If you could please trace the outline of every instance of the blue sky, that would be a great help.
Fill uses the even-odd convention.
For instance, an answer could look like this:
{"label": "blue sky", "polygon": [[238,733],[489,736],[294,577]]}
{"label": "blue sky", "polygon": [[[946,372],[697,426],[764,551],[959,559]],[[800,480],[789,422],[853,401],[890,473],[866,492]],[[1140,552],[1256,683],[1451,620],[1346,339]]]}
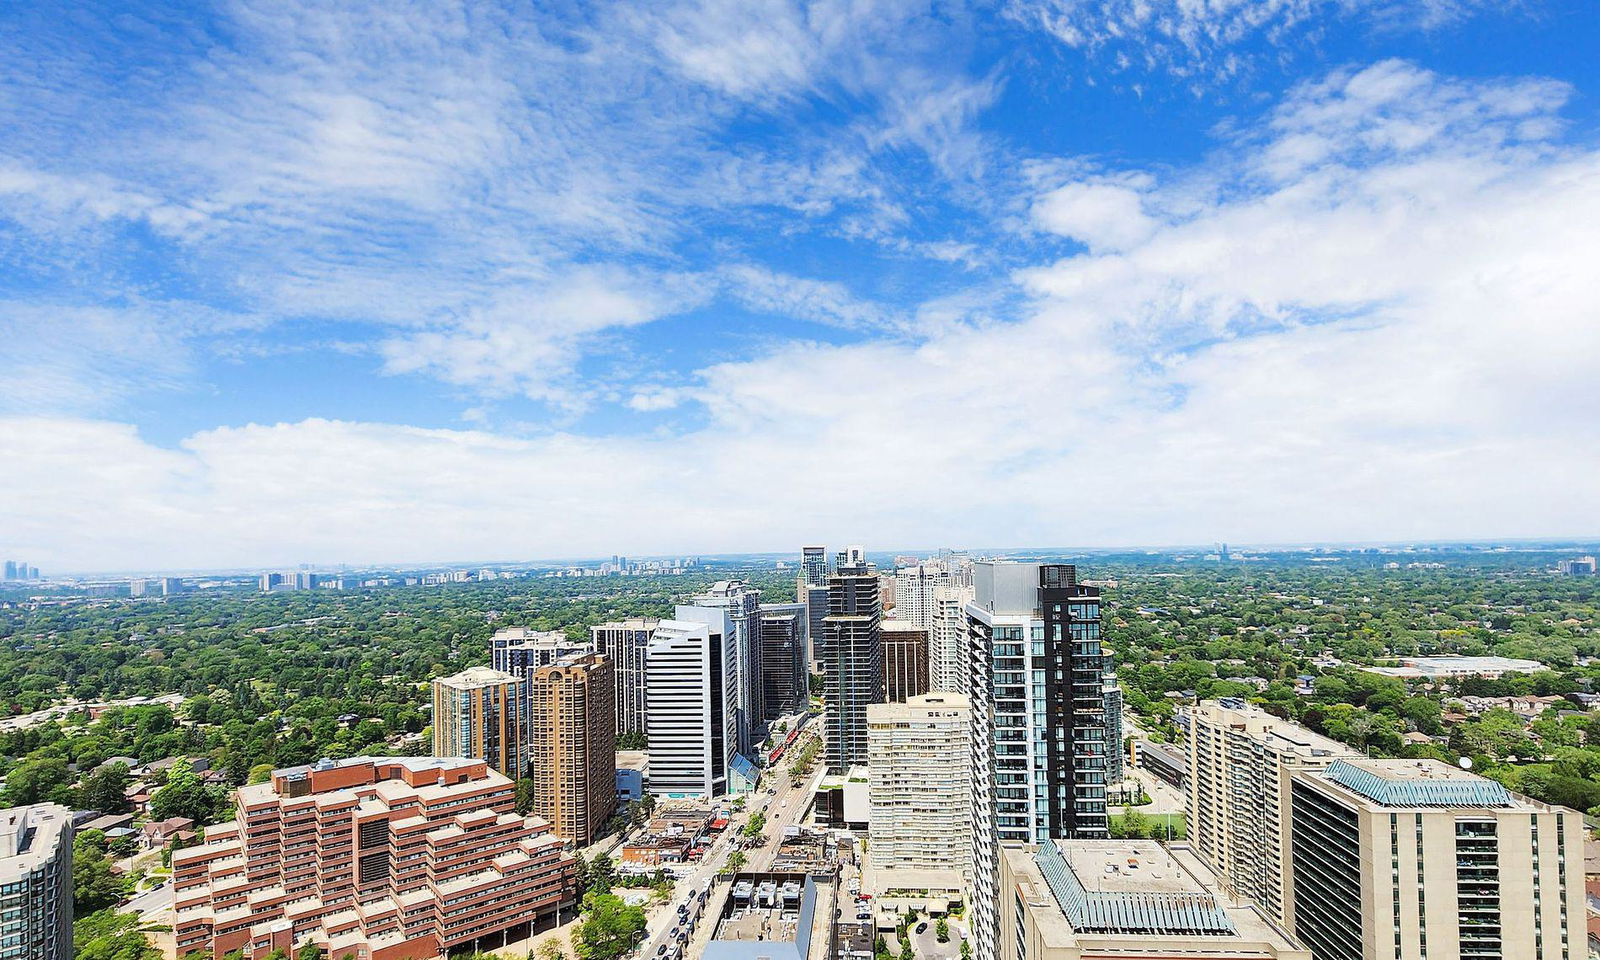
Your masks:
{"label": "blue sky", "polygon": [[1002,0],[998,2],[703,0],[646,3],[36,3],[0,10],[0,475],[0,552],[60,570],[780,549],[803,542],[1085,545],[1593,535],[1600,454],[1600,231],[1600,15],[1583,0]]}

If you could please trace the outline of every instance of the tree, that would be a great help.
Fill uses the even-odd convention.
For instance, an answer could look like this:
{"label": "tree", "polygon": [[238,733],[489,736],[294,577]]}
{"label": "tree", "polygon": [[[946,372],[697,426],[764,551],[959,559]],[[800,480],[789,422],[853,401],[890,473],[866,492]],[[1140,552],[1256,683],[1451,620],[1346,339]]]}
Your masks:
{"label": "tree", "polygon": [[961,944],[960,953],[961,960],[971,960],[972,953],[970,945],[970,942],[964,939]]}
{"label": "tree", "polygon": [[727,862],[727,867],[730,872],[736,872],[743,868],[747,862],[747,858],[742,851],[736,850],[729,855]]}
{"label": "tree", "polygon": [[519,815],[526,816],[533,810],[536,790],[536,786],[531,778],[524,777],[518,779],[516,785],[516,794],[514,804],[515,812]]}
{"label": "tree", "polygon": [[128,881],[113,871],[111,862],[87,834],[74,843],[72,872],[75,915],[85,916],[119,904],[128,893]]}
{"label": "tree", "polygon": [[132,914],[123,914],[107,909],[79,916],[73,925],[73,940],[76,960],[160,960],[162,953],[151,946],[139,927],[138,918]]}
{"label": "tree", "polygon": [[600,894],[608,894],[611,890],[614,873],[614,863],[608,854],[601,852],[588,862],[588,891]]}
{"label": "tree", "polygon": [[950,938],[947,918],[941,917],[937,919],[935,927],[936,940],[940,943],[948,943]]}
{"label": "tree", "polygon": [[558,940],[550,939],[543,942],[535,952],[536,960],[568,960],[568,955]]}
{"label": "tree", "polygon": [[151,816],[157,821],[181,816],[202,825],[209,824],[216,818],[219,808],[223,805],[224,795],[219,791],[205,785],[188,761],[180,758],[179,762],[172,767],[166,784],[151,796]]}
{"label": "tree", "polygon": [[252,785],[270,782],[274,766],[270,763],[259,763],[250,767],[247,777],[247,782]]}
{"label": "tree", "polygon": [[909,938],[903,934],[900,939],[901,945],[899,956],[899,960],[914,960],[914,952]]}
{"label": "tree", "polygon": [[626,905],[620,897],[610,894],[591,893],[585,896],[583,904],[583,917],[571,936],[580,960],[614,960],[631,950],[637,937],[642,935],[647,927],[643,911],[638,907]]}
{"label": "tree", "polygon": [[67,805],[71,805],[69,786],[72,778],[65,760],[59,757],[44,757],[24,761],[11,770],[6,781],[6,806],[26,806],[48,801],[55,802],[65,798]]}
{"label": "tree", "polygon": [[124,794],[129,782],[129,772],[126,764],[116,763],[98,769],[86,779],[80,791],[79,803],[83,809],[95,810],[107,814],[119,814],[127,812],[130,807]]}
{"label": "tree", "polygon": [[324,954],[321,948],[312,943],[307,943],[297,949],[294,953],[294,960],[322,960]]}

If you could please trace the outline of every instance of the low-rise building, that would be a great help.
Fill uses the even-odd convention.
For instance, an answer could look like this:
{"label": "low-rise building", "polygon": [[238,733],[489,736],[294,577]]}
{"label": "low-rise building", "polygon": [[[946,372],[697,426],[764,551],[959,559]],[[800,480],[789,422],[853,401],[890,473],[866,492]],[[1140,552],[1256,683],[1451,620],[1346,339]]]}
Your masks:
{"label": "low-rise building", "polygon": [[739,873],[717,890],[719,896],[705,916],[715,919],[708,941],[700,949],[701,960],[832,960],[836,955],[836,886],[832,882],[807,873]]}
{"label": "low-rise building", "polygon": [[236,790],[236,820],[208,828],[205,843],[173,854],[173,933],[177,957],[199,949],[218,957],[237,949],[249,960],[311,944],[335,958],[351,954],[364,960],[424,960],[489,935],[527,936],[576,899],[576,862],[544,820],[514,814],[515,784],[480,759],[431,758],[358,758],[274,771],[270,781]]}

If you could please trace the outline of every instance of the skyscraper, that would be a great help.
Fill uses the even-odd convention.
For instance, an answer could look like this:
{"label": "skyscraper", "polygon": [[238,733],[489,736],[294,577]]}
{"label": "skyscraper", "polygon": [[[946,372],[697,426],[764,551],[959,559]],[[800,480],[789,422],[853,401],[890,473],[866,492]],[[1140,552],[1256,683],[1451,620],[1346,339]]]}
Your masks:
{"label": "skyscraper", "polygon": [[733,680],[737,694],[736,707],[737,751],[746,756],[754,756],[765,735],[765,709],[761,702],[762,694],[758,609],[760,592],[739,580],[717,581],[707,592],[692,597],[690,605],[678,607],[675,616],[679,619],[698,620],[704,618],[692,610],[702,609],[726,611],[729,629],[725,634],[733,650],[735,669]]}
{"label": "skyscraper", "polygon": [[737,735],[735,719],[737,693],[733,687],[733,654],[722,628],[703,621],[664,620],[657,624],[647,655],[647,712],[650,749],[649,791],[669,797],[715,797],[728,792]]}
{"label": "skyscraper", "polygon": [[934,620],[929,643],[931,688],[936,691],[966,693],[969,679],[965,604],[972,599],[972,590],[957,586],[941,586],[934,589]]}
{"label": "skyscraper", "polygon": [[820,648],[824,637],[824,620],[828,612],[828,586],[809,584],[802,581],[797,586],[797,598],[805,605],[806,653],[808,672],[821,672]]}
{"label": "skyscraper", "polygon": [[473,758],[485,760],[491,767],[513,780],[526,776],[524,745],[526,726],[525,682],[522,678],[479,665],[433,682],[433,754],[443,758]]}
{"label": "skyscraper", "polygon": [[1063,564],[980,562],[974,565],[975,598],[968,606],[970,697],[973,715],[974,850],[972,873],[974,944],[979,960],[993,960],[996,954],[999,846],[1008,843],[1042,844],[1056,838],[1091,839],[1109,836],[1106,803],[1106,744],[1099,589],[1077,584],[1075,567]]}
{"label": "skyscraper", "polygon": [[4,565],[4,579],[9,581],[18,579],[17,574],[17,561],[7,560]]}
{"label": "skyscraper", "polygon": [[72,960],[73,891],[72,874],[73,840],[72,811],[55,803],[0,810],[0,958],[7,960]]}
{"label": "skyscraper", "polygon": [[891,703],[905,703],[908,699],[930,692],[929,643],[927,631],[906,621],[884,619],[880,625],[885,681],[884,700]]}
{"label": "skyscraper", "polygon": [[805,645],[805,605],[800,603],[762,604],[759,611],[763,700],[769,722],[782,715],[805,710],[809,699],[809,689]]}
{"label": "skyscraper", "polygon": [[528,706],[528,741],[529,775],[533,781],[534,814],[549,822],[557,835],[578,847],[588,846],[596,838],[616,806],[616,689],[611,662],[603,654],[587,653],[563,658],[534,672]]}
{"label": "skyscraper", "polygon": [[649,617],[604,623],[591,628],[593,648],[597,652],[607,655],[612,661],[616,693],[617,732],[619,736],[635,734],[644,735],[647,731],[647,701],[645,693],[646,659],[651,636],[659,622],[657,618]]}
{"label": "skyscraper", "polygon": [[881,612],[878,597],[878,576],[872,565],[866,562],[862,548],[852,546],[840,555],[828,587],[828,613],[823,622],[823,639],[819,653],[824,677],[825,717],[824,755],[828,773],[845,774],[851,766],[867,760],[866,707],[881,700],[883,688],[883,655],[880,632]]}
{"label": "skyscraper", "polygon": [[825,546],[806,546],[802,548],[800,566],[799,579],[800,583],[818,586],[823,586],[827,585],[828,565]]}
{"label": "skyscraper", "polygon": [[894,573],[894,618],[908,622],[932,634],[934,630],[937,614],[936,592],[952,584],[950,573],[940,564],[918,564],[897,569]]}

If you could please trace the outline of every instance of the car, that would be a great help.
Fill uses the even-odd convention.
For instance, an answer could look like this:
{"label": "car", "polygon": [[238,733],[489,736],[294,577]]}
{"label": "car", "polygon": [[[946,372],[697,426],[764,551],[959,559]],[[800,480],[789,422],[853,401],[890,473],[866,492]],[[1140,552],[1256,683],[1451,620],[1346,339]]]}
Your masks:
{"label": "car", "polygon": [[663,956],[667,953],[668,945],[664,943],[657,948],[656,955],[657,957]]}
{"label": "car", "polygon": [[927,922],[923,921],[916,926],[914,932],[919,935],[925,932],[928,926]]}

